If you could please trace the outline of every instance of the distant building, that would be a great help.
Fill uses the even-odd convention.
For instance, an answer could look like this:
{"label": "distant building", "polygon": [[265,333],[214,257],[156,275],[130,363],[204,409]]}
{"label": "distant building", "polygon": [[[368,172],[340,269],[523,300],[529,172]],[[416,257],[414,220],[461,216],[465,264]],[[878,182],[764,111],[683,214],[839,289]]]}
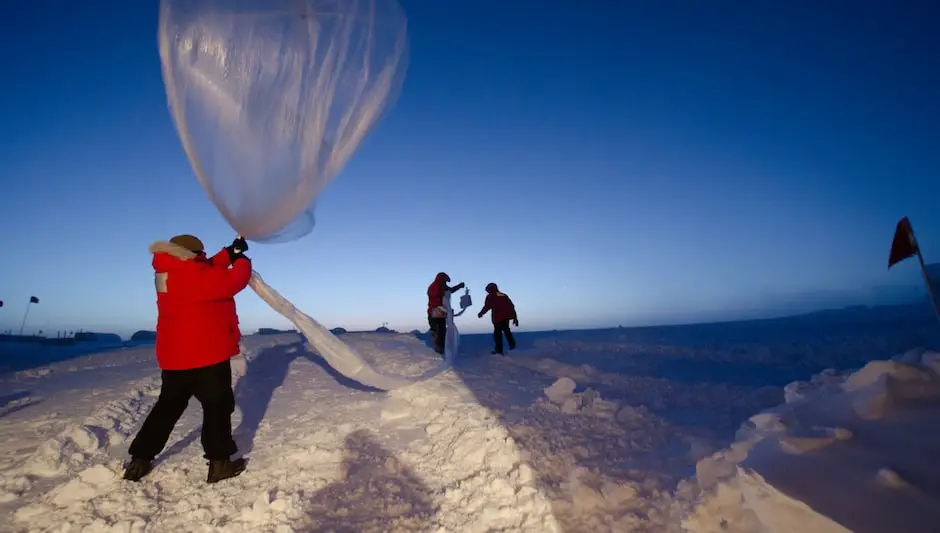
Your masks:
{"label": "distant building", "polygon": [[286,330],[274,328],[270,328],[262,327],[257,330],[256,335],[276,335],[283,334],[298,333],[298,329],[290,329]]}
{"label": "distant building", "polygon": [[131,337],[131,341],[142,342],[151,342],[156,340],[156,331],[141,330],[134,333]]}
{"label": "distant building", "polygon": [[120,344],[123,342],[120,336],[116,334],[110,333],[84,332],[76,332],[73,338],[75,342],[103,342]]}

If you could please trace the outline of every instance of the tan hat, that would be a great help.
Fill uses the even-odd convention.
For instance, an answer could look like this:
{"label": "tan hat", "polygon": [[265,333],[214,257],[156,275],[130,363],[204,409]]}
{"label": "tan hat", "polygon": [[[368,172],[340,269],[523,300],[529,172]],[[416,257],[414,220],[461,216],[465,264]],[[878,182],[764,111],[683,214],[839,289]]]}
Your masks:
{"label": "tan hat", "polygon": [[192,235],[184,234],[173,237],[170,239],[170,243],[180,246],[194,253],[202,253],[204,250],[204,246],[201,240]]}

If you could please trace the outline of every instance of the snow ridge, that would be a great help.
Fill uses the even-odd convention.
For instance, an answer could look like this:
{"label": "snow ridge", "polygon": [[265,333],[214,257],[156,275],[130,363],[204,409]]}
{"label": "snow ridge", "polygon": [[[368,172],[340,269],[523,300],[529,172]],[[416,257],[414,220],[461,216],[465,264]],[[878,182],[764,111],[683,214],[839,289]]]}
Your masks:
{"label": "snow ridge", "polygon": [[[110,471],[105,475],[101,465],[114,462],[114,457],[108,452],[111,447],[119,446],[132,436],[148,411],[160,389],[160,378],[149,377],[130,384],[131,394],[124,399],[112,401],[96,409],[81,424],[72,424],[55,436],[42,443],[23,464],[8,471],[0,479],[0,501],[9,502],[21,497],[35,485],[47,480],[74,477],[71,481],[49,492],[47,500],[59,505],[66,505],[93,497],[98,486],[112,481],[114,473]],[[14,515],[17,520],[30,521],[47,511],[47,505],[40,503],[20,508]]]}
{"label": "snow ridge", "polygon": [[[539,492],[534,474],[519,449],[495,415],[481,405],[453,372],[389,393],[367,392],[340,388],[295,335],[247,338],[243,351],[248,372],[237,378],[245,393],[233,418],[239,447],[249,452],[250,462],[245,475],[211,487],[204,484],[205,466],[198,440],[199,409],[188,409],[152,473],[139,484],[120,480],[125,446],[159,392],[159,378],[150,377],[131,384],[128,396],[98,408],[89,417],[42,444],[4,488],[11,498],[34,498],[12,514],[11,531],[89,532],[206,531],[291,533],[311,530],[488,532],[503,531],[546,533],[561,531],[554,520],[550,503]],[[386,349],[370,355],[371,337],[366,336],[357,348],[376,362],[384,358],[394,370],[414,371],[418,361],[425,367],[439,364],[436,353],[415,360],[416,345],[429,352],[412,336],[384,337],[405,347],[398,353]],[[261,392],[271,387],[277,392],[250,438],[242,422],[254,416],[250,402],[264,401]],[[286,372],[284,383],[266,381],[279,372]],[[244,445],[246,437],[262,446]]]}
{"label": "snow ridge", "polygon": [[755,415],[743,425],[731,447],[698,462],[695,482],[681,485],[679,494],[699,504],[683,525],[693,533],[785,532],[828,533],[895,531],[930,533],[940,524],[940,469],[934,457],[940,446],[940,354],[916,349],[890,360],[872,361],[856,372],[839,374],[828,370],[808,382],[797,382],[787,386],[787,404]]}

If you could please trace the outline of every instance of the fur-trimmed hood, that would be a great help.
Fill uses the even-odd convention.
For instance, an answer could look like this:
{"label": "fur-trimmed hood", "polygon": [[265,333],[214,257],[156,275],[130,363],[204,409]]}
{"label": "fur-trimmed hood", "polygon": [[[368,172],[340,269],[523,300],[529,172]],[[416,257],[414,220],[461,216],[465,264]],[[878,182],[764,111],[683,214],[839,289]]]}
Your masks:
{"label": "fur-trimmed hood", "polygon": [[158,241],[150,245],[149,250],[153,255],[152,265],[156,273],[165,273],[190,263],[190,261],[199,257],[197,254],[183,247],[167,241]]}
{"label": "fur-trimmed hood", "polygon": [[191,259],[197,256],[195,253],[179,245],[166,241],[156,241],[149,246],[149,251],[153,254],[163,253],[184,261]]}

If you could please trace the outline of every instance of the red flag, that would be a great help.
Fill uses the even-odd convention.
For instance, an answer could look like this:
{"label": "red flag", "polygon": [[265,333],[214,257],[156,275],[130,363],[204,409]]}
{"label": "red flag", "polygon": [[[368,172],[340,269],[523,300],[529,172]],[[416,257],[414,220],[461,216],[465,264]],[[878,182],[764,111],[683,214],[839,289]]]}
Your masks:
{"label": "red flag", "polygon": [[39,302],[39,301],[38,297],[32,296],[30,298],[30,303],[34,303],[38,304]]}
{"label": "red flag", "polygon": [[888,267],[889,269],[895,264],[913,256],[918,253],[918,248],[912,227],[907,217],[903,217],[898,223],[890,251]]}

